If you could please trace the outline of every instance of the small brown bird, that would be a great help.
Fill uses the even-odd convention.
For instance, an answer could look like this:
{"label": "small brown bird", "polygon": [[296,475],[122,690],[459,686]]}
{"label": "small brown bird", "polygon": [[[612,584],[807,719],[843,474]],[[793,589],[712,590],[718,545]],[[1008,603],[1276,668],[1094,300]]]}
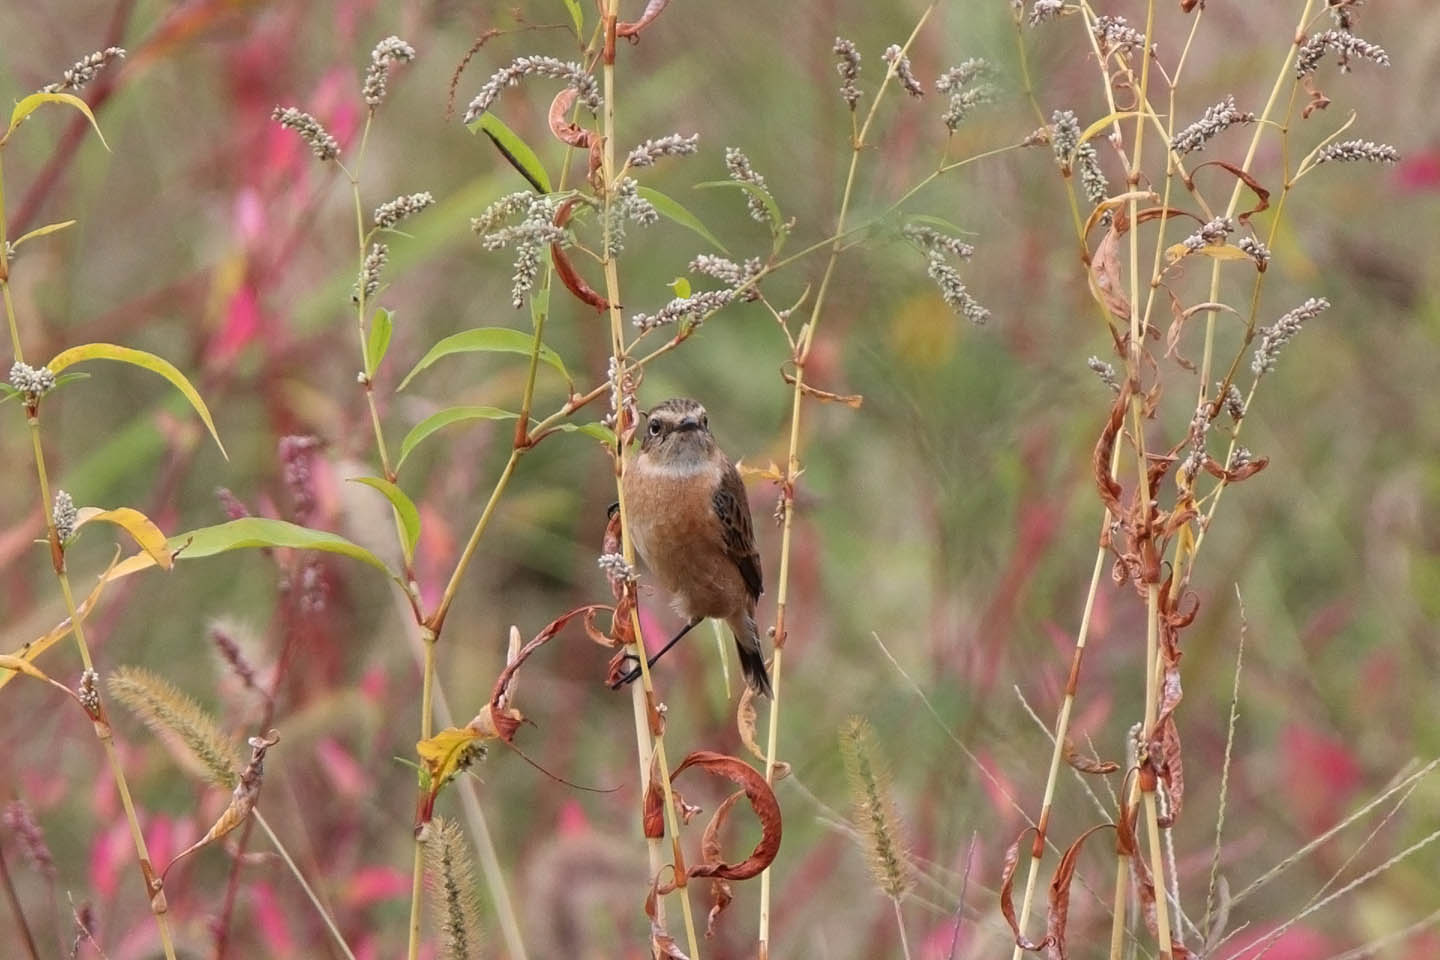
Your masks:
{"label": "small brown bird", "polygon": [[[652,664],[704,618],[725,620],[733,633],[746,683],[757,692],[771,696],[771,686],[754,617],[763,586],[760,558],[755,547],[752,520],[746,493],[737,470],[715,443],[704,407],[692,398],[672,398],[657,405],[645,416],[640,451],[623,477],[629,532],[642,560],[662,586],[673,594],[675,607],[688,623],[648,662]],[[637,666],[621,682],[631,682],[641,674]]]}

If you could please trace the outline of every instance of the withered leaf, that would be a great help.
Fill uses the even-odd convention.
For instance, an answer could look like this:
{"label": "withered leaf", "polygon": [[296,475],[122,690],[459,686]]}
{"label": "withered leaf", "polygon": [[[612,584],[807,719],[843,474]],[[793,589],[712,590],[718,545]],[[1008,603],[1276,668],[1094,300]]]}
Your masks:
{"label": "withered leaf", "polygon": [[[758,745],[757,731],[757,712],[755,708],[755,692],[747,685],[741,694],[737,711],[737,726],[742,742],[755,758],[763,764],[767,762],[766,752]],[[787,762],[777,760],[774,766],[772,780],[777,781],[789,775],[791,767]]]}
{"label": "withered leaf", "polygon": [[615,33],[617,37],[637,38],[641,31],[657,18],[664,9],[668,6],[669,0],[649,0],[640,18],[632,22],[621,22],[616,24]]}
{"label": "withered leaf", "polygon": [[1023,950],[1038,951],[1045,948],[1049,941],[1049,936],[1040,941],[1032,941],[1024,937],[1020,929],[1013,902],[1013,886],[1019,859],[1020,846],[1026,835],[1034,831],[1034,827],[1026,827],[1006,851],[1002,871],[1002,883],[999,894],[1001,911],[1013,934],[1015,944]]}
{"label": "withered leaf", "polygon": [[1047,952],[1051,960],[1067,960],[1066,937],[1071,885],[1075,876],[1079,855],[1085,841],[1097,831],[1111,827],[1113,824],[1099,824],[1082,833],[1063,854],[1051,882],[1049,914],[1047,920]]}
{"label": "withered leaf", "polygon": [[[550,247],[552,260],[557,274],[568,291],[579,300],[600,312],[609,308],[608,300],[588,284],[573,265],[567,252],[557,244],[552,243]],[[568,223],[572,215],[574,206],[579,202],[577,198],[570,198],[562,203],[556,211],[553,224],[558,227],[563,227]],[[572,95],[576,92],[572,89],[568,89]]]}
{"label": "withered leaf", "polygon": [[1067,737],[1064,743],[1064,758],[1067,764],[1077,771],[1088,774],[1103,775],[1116,772],[1120,769],[1120,765],[1113,761],[1102,761],[1097,758],[1087,757],[1080,755],[1073,742]]}
{"label": "withered leaf", "polygon": [[1124,321],[1130,320],[1131,306],[1124,292],[1121,273],[1119,241],[1121,234],[1113,222],[1107,232],[1098,245],[1091,259],[1089,274],[1092,293],[1114,318]]}
{"label": "withered leaf", "polygon": [[659,894],[659,874],[652,881],[645,903],[645,912],[651,923],[651,944],[654,957],[658,960],[689,960],[688,956],[682,951],[674,938],[670,936],[658,919],[657,903]]}
{"label": "withered leaf", "polygon": [[[738,800],[745,796],[744,791],[737,791],[725,799],[716,809],[702,836],[701,853],[703,862],[720,862],[723,855],[719,835],[729,813]],[[722,877],[714,877],[711,882],[711,906],[707,919],[706,938],[713,938],[718,917],[734,899],[730,881]]]}
{"label": "withered leaf", "polygon": [[1233,469],[1226,469],[1217,461],[1207,456],[1204,463],[1204,469],[1213,476],[1228,483],[1242,481],[1256,474],[1268,466],[1268,457],[1261,457],[1250,461],[1239,467]]}
{"label": "withered leaf", "polygon": [[1123,422],[1130,395],[1130,384],[1127,380],[1113,402],[1109,417],[1098,441],[1092,459],[1092,467],[1100,498],[1107,508],[1111,517],[1118,518],[1123,515],[1119,498],[1122,491],[1121,485],[1110,475],[1110,464],[1119,432]]}
{"label": "withered leaf", "polygon": [[[800,386],[802,393],[825,402],[836,402],[844,404],[853,409],[859,409],[863,403],[863,396],[858,394],[851,394],[847,395],[825,391],[801,381]],[[794,361],[787,361],[786,365],[782,365],[781,374],[784,381],[789,385],[795,385],[797,381],[796,376],[785,367]]]}
{"label": "withered leaf", "polygon": [[1236,165],[1222,160],[1215,160],[1200,164],[1191,171],[1192,180],[1202,167],[1217,166],[1230,173],[1246,185],[1257,196],[1257,206],[1236,215],[1236,219],[1242,224],[1247,223],[1253,215],[1269,208],[1270,191],[1266,189],[1248,172]]}
{"label": "withered leaf", "polygon": [[738,758],[711,751],[695,751],[688,755],[671,775],[672,782],[689,767],[697,767],[709,773],[726,778],[740,786],[762,827],[762,837],[746,860],[731,864],[718,860],[699,863],[689,868],[689,877],[717,877],[729,880],[746,880],[759,874],[772,863],[778,853],[782,834],[781,813],[778,801],[771,787],[760,773]]}

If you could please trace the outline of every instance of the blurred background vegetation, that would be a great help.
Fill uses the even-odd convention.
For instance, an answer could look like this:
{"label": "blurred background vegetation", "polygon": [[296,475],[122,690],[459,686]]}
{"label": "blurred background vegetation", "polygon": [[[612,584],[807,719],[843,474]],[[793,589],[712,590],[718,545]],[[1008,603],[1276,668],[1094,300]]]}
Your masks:
{"label": "blurred background vegetation", "polygon": [[[491,71],[519,53],[575,54],[564,3],[317,2],[0,2],[0,90],[17,97],[52,80],[79,55],[115,41],[131,51],[97,113],[112,152],[59,111],[37,116],[6,153],[7,212],[15,232],[74,216],[76,227],[26,248],[13,277],[27,355],[101,339],[154,350],[190,373],[215,412],[228,463],[158,379],[119,368],[67,387],[45,405],[51,469],[81,505],[138,506],[170,533],[223,521],[217,486],[264,515],[293,516],[277,442],[289,434],[316,436],[314,524],[393,553],[384,501],[340,478],[373,469],[348,294],[356,270],[347,185],[268,118],[277,103],[314,112],[349,146],[357,135],[359,78],[375,41],[395,32],[417,48],[378,115],[363,176],[366,206],[424,189],[439,200],[390,245],[395,342],[377,388],[391,441],[428,413],[456,402],[514,407],[524,378],[519,357],[445,359],[396,396],[397,379],[438,338],[476,325],[530,326],[509,304],[509,259],[482,251],[467,220],[521,181],[457,116]],[[849,805],[835,734],[850,714],[867,715],[888,754],[913,850],[933,878],[907,907],[919,957],[947,957],[967,844],[978,834],[958,957],[998,956],[1009,948],[994,897],[1003,850],[1024,825],[1001,787],[1034,816],[1051,747],[1014,689],[1049,723],[1063,688],[1100,517],[1089,458],[1111,397],[1085,365],[1111,348],[1090,300],[1051,152],[1018,149],[944,176],[908,205],[973,230],[977,252],[964,276],[994,318],[978,329],[949,313],[912,248],[883,229],[842,258],[810,370],[823,389],[864,394],[864,406],[807,405],[780,752],[795,774],[779,786],[786,836],[775,872],[775,956],[843,959],[898,956],[889,910],[837,820]],[[1222,872],[1238,889],[1440,747],[1433,697],[1440,677],[1440,414],[1434,391],[1440,330],[1440,130],[1430,101],[1440,79],[1440,12],[1421,0],[1363,6],[1357,31],[1389,49],[1394,67],[1325,75],[1332,106],[1298,128],[1307,145],[1360,109],[1353,135],[1396,143],[1400,167],[1322,167],[1291,198],[1260,313],[1265,323],[1311,295],[1335,304],[1293,344],[1257,396],[1246,443],[1270,468],[1226,496],[1193,580],[1201,615],[1184,640],[1187,809],[1175,835],[1183,894],[1194,913],[1208,872],[1243,594],[1249,627]],[[323,559],[324,612],[287,620],[273,561],[246,551],[124,581],[91,621],[99,662],[152,667],[248,733],[257,711],[213,655],[216,624],[270,666],[284,630],[297,630],[263,802],[362,957],[395,956],[405,938],[414,775],[419,683],[405,612],[374,570]],[[795,250],[831,232],[851,134],[829,51],[837,33],[858,43],[872,92],[885,46],[905,40],[922,3],[743,3],[676,3],[619,62],[618,149],[675,131],[702,135],[698,157],[663,162],[642,181],[681,200],[739,255],[762,255],[769,241],[733,193],[688,187],[724,175],[724,147],[742,147],[796,224]],[[480,795],[535,958],[643,956],[644,846],[639,842],[630,699],[601,686],[606,655],[575,632],[538,654],[523,674],[521,746],[555,774],[614,793],[571,790],[501,750],[479,768]],[[595,560],[614,483],[604,451],[575,434],[544,443],[526,458],[466,580],[439,653],[446,695],[462,720],[488,696],[511,623],[529,637],[566,608],[609,597]],[[113,960],[154,954],[113,789],[81,718],[38,684],[16,683],[0,693],[0,800],[33,808],[54,852],[61,895],[95,905],[99,939]],[[703,400],[725,451],[755,467],[784,460],[791,391],[779,376],[786,343],[763,309],[737,304],[646,375],[642,405],[681,392]],[[507,424],[451,428],[405,464],[400,481],[422,507],[421,582],[437,593],[510,448]],[[997,66],[998,102],[973,113],[949,148],[952,159],[1019,142],[1037,127],[1019,79],[1010,3],[942,3],[911,58],[923,80],[972,55]],[[0,425],[0,650],[13,650],[65,616],[47,565],[23,419],[11,406]],[[1291,36],[1295,4],[1209,4],[1177,112],[1189,119],[1228,92],[1258,110]],[[1117,760],[1140,708],[1143,620],[1130,596],[1103,581],[1077,708],[1076,739]],[[1326,958],[1430,916],[1440,904],[1440,854],[1427,849],[1286,934],[1271,960]],[[233,923],[233,956],[321,957],[332,949],[284,868],[266,856],[247,865]],[[708,629],[658,667],[672,750],[741,750]],[[160,861],[203,831],[216,804],[136,722],[120,718],[124,755]],[[862,159],[857,215],[875,215],[933,168],[944,141],[935,95],[882,108],[880,134]],[[1107,112],[1082,30],[1068,21],[1024,32],[1039,103],[1092,120]],[[654,311],[701,245],[678,226],[631,229],[621,275],[626,311]],[[1309,857],[1230,919],[1257,936],[1296,913],[1362,841],[1379,814]],[[230,864],[212,849],[172,880],[171,909],[189,956],[207,955]],[[584,385],[602,381],[609,349],[604,319],[560,296],[545,336]],[[1435,829],[1440,785],[1428,778],[1345,874],[1361,872]],[[543,127],[552,84],[508,91],[497,110],[556,169],[561,151]],[[708,956],[747,956],[758,888],[743,883]],[[1107,921],[1089,894],[1076,893],[1073,955],[1102,956]],[[1063,778],[1054,834],[1062,844],[1099,818],[1073,781]],[[776,571],[775,488],[757,480],[750,489],[767,573]],[[792,303],[824,264],[814,256],[766,284],[773,303]],[[92,531],[69,561],[79,585],[103,568],[114,546]],[[32,916],[45,916],[45,884],[1,838]],[[1440,956],[1440,938],[1428,927],[1385,948],[1388,958]],[[489,40],[458,81],[455,117],[445,113],[450,77],[479,34],[527,28]],[[1162,3],[1160,53],[1173,59],[1188,21]],[[1113,866],[1098,845],[1080,874],[1106,900]],[[539,411],[564,402],[564,384],[542,371]],[[1261,182],[1280,187],[1273,138],[1255,166]],[[43,664],[70,681],[80,669],[67,645]],[[929,697],[934,718],[876,642],[878,638]],[[1239,137],[1212,145],[1204,159],[1239,159]],[[1194,392],[1193,374],[1166,370],[1177,395]],[[1222,357],[1231,356],[1239,330],[1222,319]],[[1143,23],[1143,3],[1100,4]],[[487,955],[504,955],[493,916]],[[956,739],[994,772],[988,781]]]}

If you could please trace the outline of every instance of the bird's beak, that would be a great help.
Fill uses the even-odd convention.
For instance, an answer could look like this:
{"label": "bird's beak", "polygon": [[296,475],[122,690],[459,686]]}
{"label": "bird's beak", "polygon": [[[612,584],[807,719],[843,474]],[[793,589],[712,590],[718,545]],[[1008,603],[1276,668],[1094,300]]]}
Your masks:
{"label": "bird's beak", "polygon": [[701,426],[699,419],[693,416],[684,416],[677,425],[675,429],[678,431],[699,430]]}

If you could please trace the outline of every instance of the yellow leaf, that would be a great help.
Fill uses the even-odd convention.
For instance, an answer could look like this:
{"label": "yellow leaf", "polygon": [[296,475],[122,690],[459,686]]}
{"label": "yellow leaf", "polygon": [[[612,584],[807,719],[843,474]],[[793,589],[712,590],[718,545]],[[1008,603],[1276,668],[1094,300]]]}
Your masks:
{"label": "yellow leaf", "polygon": [[1110,125],[1121,120],[1139,116],[1139,111],[1117,111],[1108,114],[1092,123],[1082,134],[1078,140],[1077,144],[1084,144],[1097,135]]}
{"label": "yellow leaf", "polygon": [[124,507],[108,510],[91,507],[79,509],[75,526],[76,530],[90,522],[104,522],[118,526],[125,530],[148,555],[163,569],[170,570],[173,565],[174,553],[168,548],[166,535],[144,514],[132,508]]}
{"label": "yellow leaf", "polygon": [[62,103],[73,107],[85,115],[108,152],[109,147],[88,104],[77,96],[65,93],[49,93],[41,92],[29,95],[18,102],[13,110],[10,124],[4,138],[0,138],[0,144],[4,143],[24,119],[45,103]]}
{"label": "yellow leaf", "polygon": [[134,365],[151,371],[165,378],[185,396],[207,427],[224,457],[229,458],[218,435],[211,414],[198,392],[184,375],[166,360],[148,352],[107,343],[92,343],[69,348],[54,357],[47,365],[52,372],[57,373],[74,364],[94,359],[107,359]]}
{"label": "yellow leaf", "polygon": [[55,233],[74,225],[77,221],[72,219],[66,221],[49,224],[29,231],[13,242],[12,247],[17,249],[26,241]]}
{"label": "yellow leaf", "polygon": [[473,758],[475,747],[484,737],[476,729],[451,727],[441,731],[428,739],[419,741],[416,748],[425,769],[430,777],[430,789],[435,790],[467,766]]}
{"label": "yellow leaf", "polygon": [[[71,632],[72,624],[68,617],[45,635],[21,646],[12,656],[19,658],[26,662],[32,662]],[[106,584],[116,578],[115,571],[124,564],[117,565],[112,561],[111,567],[99,579],[98,583],[87,598],[77,607],[77,615],[82,622],[95,608]],[[16,675],[15,668],[7,667],[0,667],[0,688]],[[135,555],[144,560],[144,566],[153,565],[154,561],[143,553]]]}
{"label": "yellow leaf", "polygon": [[1188,249],[1183,242],[1169,247],[1166,252],[1167,261],[1172,264],[1189,254],[1204,256],[1223,261],[1251,260],[1251,256],[1233,245],[1228,244],[1220,245],[1208,244],[1194,250]]}
{"label": "yellow leaf", "polygon": [[23,657],[10,654],[0,654],[0,668],[25,674],[39,680],[50,681],[49,676]]}

